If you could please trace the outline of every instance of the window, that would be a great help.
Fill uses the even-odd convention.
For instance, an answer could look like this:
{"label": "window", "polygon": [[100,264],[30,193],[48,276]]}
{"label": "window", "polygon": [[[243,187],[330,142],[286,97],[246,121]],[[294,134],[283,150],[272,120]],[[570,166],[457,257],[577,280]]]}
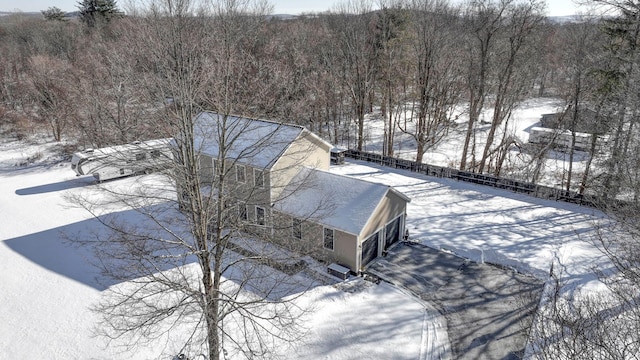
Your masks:
{"label": "window", "polygon": [[294,238],[298,239],[302,239],[302,222],[300,219],[294,218],[292,220],[292,234]]}
{"label": "window", "polygon": [[236,165],[236,181],[239,182],[244,183],[246,179],[245,167],[242,165]]}
{"label": "window", "polygon": [[265,224],[265,212],[264,208],[256,206],[256,224],[264,226]]}
{"label": "window", "polygon": [[151,156],[151,158],[159,158],[161,156],[161,152],[158,150],[152,150],[150,154]]}
{"label": "window", "polygon": [[146,159],[146,154],[144,153],[138,153],[134,156],[136,157],[136,161],[141,161]]}
{"label": "window", "polygon": [[334,229],[324,228],[324,241],[323,245],[325,249],[333,250],[334,248]]}
{"label": "window", "polygon": [[248,219],[248,214],[246,205],[238,205],[239,217],[240,220],[243,221],[247,221]]}
{"label": "window", "polygon": [[263,171],[255,170],[254,168],[254,182],[256,187],[263,188],[264,186],[264,178]]}

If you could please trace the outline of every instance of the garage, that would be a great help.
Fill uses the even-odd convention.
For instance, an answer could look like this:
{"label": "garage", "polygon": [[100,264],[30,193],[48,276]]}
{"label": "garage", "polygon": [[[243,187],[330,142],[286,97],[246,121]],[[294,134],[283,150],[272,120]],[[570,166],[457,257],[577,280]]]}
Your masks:
{"label": "garage", "polygon": [[403,216],[400,216],[385,226],[385,245],[384,247],[386,251],[389,247],[393,244],[399,241],[401,237],[401,231],[400,227],[402,223]]}
{"label": "garage", "polygon": [[362,258],[361,267],[366,266],[370,261],[374,259],[378,256],[378,252],[379,234],[377,231],[376,233],[372,235],[368,238],[362,243]]}

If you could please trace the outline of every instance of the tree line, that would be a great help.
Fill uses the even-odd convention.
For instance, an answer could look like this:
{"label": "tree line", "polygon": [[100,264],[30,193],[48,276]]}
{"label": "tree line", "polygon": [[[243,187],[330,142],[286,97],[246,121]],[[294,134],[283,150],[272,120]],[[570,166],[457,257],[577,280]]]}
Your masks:
{"label": "tree line", "polygon": [[[579,358],[623,358],[638,353],[637,331],[613,332],[621,318],[628,324],[637,326],[637,198],[640,188],[638,168],[639,72],[640,4],[634,1],[587,1],[610,6],[610,16],[588,16],[569,22],[555,22],[545,16],[542,0],[471,0],[459,4],[444,0],[369,1],[353,0],[343,2],[330,11],[286,20],[270,16],[271,8],[267,2],[211,1],[155,1],[121,11],[113,0],[85,0],[80,3],[79,18],[69,19],[56,8],[44,9],[42,18],[16,14],[0,20],[0,127],[10,134],[21,136],[46,128],[56,140],[73,139],[81,147],[96,147],[175,135],[178,145],[173,181],[183,187],[186,207],[182,215],[169,219],[165,207],[139,207],[155,197],[111,193],[168,234],[172,221],[189,224],[189,235],[177,234],[169,242],[158,229],[133,236],[144,229],[114,227],[116,235],[101,252],[118,262],[103,261],[105,272],[120,280],[146,276],[140,288],[155,292],[153,285],[167,286],[163,291],[178,294],[173,303],[145,303],[136,296],[148,296],[146,292],[117,294],[116,301],[100,305],[107,316],[105,332],[115,338],[128,331],[143,339],[148,326],[156,326],[182,308],[197,316],[193,339],[186,340],[183,347],[206,348],[209,359],[222,358],[229,347],[251,359],[268,353],[270,343],[262,340],[263,320],[280,324],[283,332],[269,335],[293,339],[295,311],[286,302],[267,320],[254,304],[268,302],[269,297],[244,300],[241,286],[230,291],[221,285],[230,262],[226,244],[240,227],[227,220],[240,216],[226,198],[227,176],[224,165],[211,184],[215,197],[202,192],[198,151],[194,146],[194,117],[202,110],[214,111],[226,119],[230,114],[273,119],[303,125],[330,141],[362,150],[368,140],[365,130],[369,114],[377,112],[384,121],[383,155],[394,156],[396,134],[404,133],[415,141],[415,160],[422,161],[424,154],[454,132],[464,144],[455,165],[463,170],[505,176],[519,176],[536,183],[543,175],[545,158],[553,151],[553,144],[522,144],[508,129],[518,104],[534,96],[555,96],[566,104],[558,120],[574,139],[587,113],[593,120],[591,149],[584,172],[573,174],[574,146],[568,147],[569,167],[563,186],[629,199],[624,208],[610,209],[627,236],[596,239],[621,275],[615,278],[601,274],[621,308],[622,312],[607,312],[610,301],[596,301],[583,316],[553,297],[551,311],[540,318],[539,337],[546,341],[539,358]],[[155,267],[186,270],[186,259],[196,256],[199,270],[168,281]],[[512,147],[520,147],[526,160],[522,168],[512,169],[504,165]],[[224,319],[252,325],[255,333],[240,335],[228,332]],[[595,157],[597,135],[609,135],[608,151]],[[255,280],[256,271],[248,271],[248,280]],[[459,116],[468,119],[459,126]]]}
{"label": "tree line", "polygon": [[[367,115],[376,112],[384,122],[383,154],[392,157],[397,148],[396,137],[400,132],[411,138],[415,146],[414,160],[421,162],[425,153],[439,144],[454,128],[463,145],[453,166],[469,171],[516,177],[538,183],[551,146],[526,146],[526,163],[516,170],[504,165],[511,148],[522,145],[509,129],[514,111],[527,97],[554,96],[564,100],[562,126],[572,130],[586,112],[596,112],[599,132],[611,135],[611,150],[607,157],[590,156],[586,170],[573,174],[574,151],[571,146],[569,166],[561,184],[569,190],[604,187],[612,197],[629,190],[636,196],[635,188],[625,178],[633,163],[635,116],[633,92],[627,89],[635,84],[636,5],[619,2],[615,17],[584,17],[561,23],[546,17],[544,0],[477,0],[455,3],[445,0],[387,0],[383,1],[351,0],[342,2],[326,13],[309,14],[286,20],[264,14],[248,13],[226,30],[228,36],[252,26],[250,39],[227,45],[217,37],[206,43],[195,37],[184,39],[184,43],[199,43],[211,58],[224,59],[226,50],[234,53],[228,60],[235,70],[222,79],[198,79],[199,85],[214,93],[220,81],[233,81],[236,91],[227,104],[216,104],[241,115],[270,118],[303,125],[332,142],[362,151],[369,139],[365,132]],[[141,18],[148,19],[153,6],[119,10],[114,0],[85,0],[79,3],[78,18],[69,20],[57,7],[43,10],[42,17],[11,15],[0,22],[2,87],[0,93],[3,122],[22,132],[38,124],[49,128],[56,139],[71,135],[83,145],[100,146],[171,134],[172,129],[155,126],[156,114],[177,97],[165,88],[149,94],[147,81],[149,73],[163,70],[148,67],[148,57],[172,55],[154,54]],[[185,16],[214,25],[213,3]]]}

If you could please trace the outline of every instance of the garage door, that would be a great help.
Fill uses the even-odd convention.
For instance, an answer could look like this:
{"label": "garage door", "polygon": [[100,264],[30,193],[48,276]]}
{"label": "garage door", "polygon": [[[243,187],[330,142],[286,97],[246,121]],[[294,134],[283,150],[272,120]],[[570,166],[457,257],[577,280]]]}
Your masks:
{"label": "garage door", "polygon": [[377,232],[375,234],[366,239],[362,244],[362,259],[361,266],[363,267],[367,264],[372,260],[376,258],[378,254],[378,243],[379,237]]}
{"label": "garage door", "polygon": [[403,215],[394,220],[390,223],[386,225],[385,232],[385,250],[394,243],[400,240],[401,235],[400,232],[400,224],[401,226]]}

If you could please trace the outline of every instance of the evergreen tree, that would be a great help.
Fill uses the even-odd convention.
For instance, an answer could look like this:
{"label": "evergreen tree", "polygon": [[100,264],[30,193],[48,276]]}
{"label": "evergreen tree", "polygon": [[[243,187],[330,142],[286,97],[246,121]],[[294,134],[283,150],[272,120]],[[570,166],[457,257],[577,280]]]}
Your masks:
{"label": "evergreen tree", "polygon": [[122,16],[122,12],[118,8],[115,0],[83,0],[78,3],[79,14],[81,21],[91,28],[99,24],[106,23],[117,17]]}
{"label": "evergreen tree", "polygon": [[65,13],[59,8],[54,6],[55,7],[49,7],[48,9],[41,11],[45,20],[50,21],[65,21],[69,20],[66,17]]}
{"label": "evergreen tree", "polygon": [[605,165],[606,168],[603,187],[606,195],[614,198],[621,193],[632,194],[635,201],[640,200],[640,188],[638,168],[638,150],[640,146],[638,139],[640,132],[640,73],[637,68],[640,63],[640,4],[635,1],[612,1],[609,5],[615,7],[619,15],[605,20],[603,30],[609,39],[609,44],[606,49],[609,54],[607,64],[596,71],[600,85],[600,95],[606,99],[606,105],[611,113],[608,117],[605,127],[609,129],[610,137],[609,141],[610,153]]}

